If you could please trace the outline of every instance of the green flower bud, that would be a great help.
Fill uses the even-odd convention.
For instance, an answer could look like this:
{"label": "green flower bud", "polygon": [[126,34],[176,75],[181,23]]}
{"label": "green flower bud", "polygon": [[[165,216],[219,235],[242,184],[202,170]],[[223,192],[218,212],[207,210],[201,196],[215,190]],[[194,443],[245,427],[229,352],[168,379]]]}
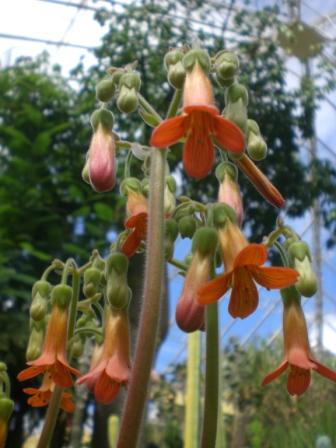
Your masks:
{"label": "green flower bud", "polygon": [[137,178],[131,177],[127,178],[125,178],[122,182],[120,186],[120,192],[126,197],[129,191],[141,192],[142,190],[142,186],[140,182]]}
{"label": "green flower bud", "polygon": [[138,105],[138,99],[137,92],[134,88],[130,89],[125,86],[122,86],[117,100],[117,106],[120,111],[125,113],[129,113],[133,112],[137,109]]}
{"label": "green flower bud", "polygon": [[221,162],[217,167],[215,171],[215,174],[219,182],[219,183],[223,182],[226,176],[229,176],[232,180],[237,181],[238,175],[238,171],[236,166],[230,162]]}
{"label": "green flower bud", "polygon": [[55,305],[62,309],[66,309],[69,305],[72,298],[72,292],[73,292],[72,288],[68,285],[64,284],[59,284],[54,287],[51,293],[51,301],[53,306]]}
{"label": "green flower bud", "polygon": [[233,103],[239,100],[240,99],[242,100],[244,105],[247,106],[248,104],[248,92],[245,86],[237,82],[233,84],[227,89],[226,96],[226,104],[233,102]]}
{"label": "green flower bud", "polygon": [[308,257],[310,261],[310,255],[309,246],[303,241],[294,241],[293,243],[288,246],[288,252],[291,259],[292,260],[297,259],[301,261],[302,261],[307,257]]}
{"label": "green flower bud", "polygon": [[169,67],[168,74],[168,81],[171,86],[176,89],[182,89],[185,79],[186,75],[186,71],[181,61],[176,64]]}
{"label": "green flower bud", "polygon": [[10,399],[6,397],[2,396],[0,398],[0,421],[3,422],[7,423],[13,411],[14,407],[14,402]]}
{"label": "green flower bud", "polygon": [[130,90],[134,89],[137,93],[140,89],[141,85],[141,80],[140,75],[136,72],[125,72],[121,77],[119,82],[119,86],[120,88],[125,87]]}
{"label": "green flower bud", "polygon": [[247,131],[247,109],[245,104],[242,98],[239,98],[237,101],[233,102],[230,101],[225,108],[225,117],[229,120],[236,124],[242,131],[245,135]]}
{"label": "green flower bud", "polygon": [[105,260],[99,255],[93,259],[92,266],[100,271],[104,272],[105,270]]}
{"label": "green flower bud", "polygon": [[171,50],[165,54],[164,59],[164,66],[167,71],[171,65],[175,65],[179,62],[182,61],[184,55],[182,51],[175,49],[173,50]]}
{"label": "green flower bud", "polygon": [[316,292],[318,287],[318,283],[316,275],[312,268],[310,260],[308,256],[305,256],[303,260],[297,259],[299,258],[294,258],[294,268],[298,271],[300,275],[298,280],[295,286],[299,293],[306,297],[312,297]]}
{"label": "green flower bud", "polygon": [[105,274],[107,283],[106,288],[106,294],[108,302],[110,303],[112,307],[120,309],[127,307],[130,301],[131,297],[131,291],[127,283],[127,275],[129,262],[127,257],[123,253],[119,252],[114,252],[109,255],[106,262],[106,272]]}
{"label": "green flower bud", "polygon": [[169,189],[172,193],[175,193],[176,189],[176,182],[173,176],[167,176],[166,179],[166,183]]}
{"label": "green flower bud", "polygon": [[81,337],[77,335],[71,345],[70,356],[72,358],[78,358],[83,354],[84,348],[84,343]]}
{"label": "green flower bud", "polygon": [[201,227],[196,231],[192,240],[192,253],[198,252],[202,257],[208,256],[214,253],[217,247],[218,239],[217,231],[213,228],[209,227]]}
{"label": "green flower bud", "polygon": [[39,321],[45,317],[47,313],[48,303],[47,299],[44,297],[38,292],[37,292],[34,297],[29,310],[30,316],[34,321]]}
{"label": "green flower bud", "polygon": [[125,71],[122,69],[116,69],[111,75],[112,82],[116,85],[114,86],[119,86],[120,81],[121,77],[125,74]]}
{"label": "green flower bud", "polygon": [[165,247],[165,256],[167,260],[170,260],[173,256],[174,248],[174,244],[176,239],[178,235],[178,225],[175,219],[169,219],[165,221],[165,233],[166,237],[164,241]]}
{"label": "green flower bud", "polygon": [[98,291],[100,283],[102,279],[102,272],[94,267],[89,267],[91,268],[86,269],[83,277],[84,281],[83,290],[85,297],[91,297],[95,295]]}
{"label": "green flower bud", "polygon": [[259,126],[257,122],[251,119],[249,119],[247,120],[248,132],[252,132],[256,135],[260,135],[260,130]]}
{"label": "green flower bud", "polygon": [[52,288],[51,284],[48,281],[40,280],[34,283],[32,290],[32,298],[34,299],[36,295],[37,294],[41,294],[39,295],[46,299],[48,298]]}
{"label": "green flower bud", "polygon": [[220,204],[216,204],[214,205],[212,210],[213,218],[214,225],[217,227],[222,227],[226,225],[229,220],[233,223],[237,223],[236,213],[235,212],[233,208],[226,204],[222,203]]}
{"label": "green flower bud", "polygon": [[103,102],[107,102],[111,100],[116,90],[116,86],[111,78],[107,79],[104,79],[99,82],[96,87],[96,96],[98,100]]}
{"label": "green flower bud", "polygon": [[174,195],[169,188],[167,184],[166,184],[164,192],[164,211],[166,216],[171,216],[175,208],[176,204],[176,200]]}
{"label": "green flower bud", "polygon": [[227,79],[232,78],[236,75],[239,68],[239,60],[235,53],[230,52],[225,50],[223,50],[216,55],[214,65],[217,76],[219,76],[223,79]]}
{"label": "green flower bud", "polygon": [[266,143],[262,137],[258,135],[256,135],[252,132],[250,132],[248,136],[247,149],[247,151],[252,160],[257,161],[263,160],[267,155],[267,147]]}
{"label": "green flower bud", "polygon": [[206,50],[198,49],[193,49],[184,55],[182,62],[184,67],[188,72],[192,71],[193,68],[196,62],[201,66],[205,73],[209,73],[211,65],[211,60],[209,55],[207,51]]}
{"label": "green flower bud", "polygon": [[107,279],[111,274],[113,270],[119,275],[123,275],[127,274],[128,269],[129,265],[129,260],[127,256],[120,252],[112,252],[108,257],[106,261],[106,269],[105,274]]}
{"label": "green flower bud", "polygon": [[36,359],[41,355],[44,339],[44,325],[40,327],[33,325],[30,334],[26,350],[26,357],[27,363]]}
{"label": "green flower bud", "polygon": [[196,230],[197,224],[196,226],[196,221],[194,217],[189,215],[181,218],[178,223],[178,226],[179,232],[182,238],[192,238]]}
{"label": "green flower bud", "polygon": [[96,131],[97,130],[99,125],[101,124],[105,130],[110,132],[113,126],[114,120],[114,118],[112,112],[107,109],[103,108],[102,108],[95,110],[92,114],[90,119],[91,125],[94,131]]}
{"label": "green flower bud", "polygon": [[217,76],[217,78],[216,78],[219,85],[220,86],[226,88],[230,87],[235,81],[235,78],[222,79],[221,77]]}

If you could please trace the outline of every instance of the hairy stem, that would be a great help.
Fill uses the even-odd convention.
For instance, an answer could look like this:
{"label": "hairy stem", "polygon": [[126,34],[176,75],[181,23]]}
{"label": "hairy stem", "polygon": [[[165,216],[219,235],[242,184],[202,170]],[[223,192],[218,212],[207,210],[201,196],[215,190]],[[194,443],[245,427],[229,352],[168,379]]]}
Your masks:
{"label": "hairy stem", "polygon": [[55,386],[51,397],[49,403],[42,431],[36,448],[46,448],[49,446],[55,427],[59,410],[63,388],[59,387],[60,386]]}
{"label": "hairy stem", "polygon": [[218,323],[218,307],[217,303],[206,306],[206,364],[205,387],[205,399],[204,406],[203,427],[201,447],[204,448],[215,447],[217,431],[218,411],[219,376],[219,346]]}
{"label": "hairy stem", "polygon": [[165,173],[166,152],[153,147],[151,157],[149,208],[147,243],[147,253],[144,286],[144,301],[141,313],[132,373],[122,419],[117,448],[135,448],[137,444],[148,388],[155,348],[160,312],[160,300],[162,293],[162,283],[164,268],[164,212],[163,208]]}

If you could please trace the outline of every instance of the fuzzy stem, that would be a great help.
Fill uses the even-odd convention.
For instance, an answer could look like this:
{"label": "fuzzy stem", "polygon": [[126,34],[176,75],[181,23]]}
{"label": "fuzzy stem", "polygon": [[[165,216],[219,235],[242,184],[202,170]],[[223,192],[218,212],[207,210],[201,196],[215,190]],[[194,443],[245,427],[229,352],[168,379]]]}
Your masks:
{"label": "fuzzy stem", "polygon": [[175,116],[176,116],[181,100],[182,94],[182,90],[175,90],[174,95],[169,106],[169,108],[167,114],[167,118],[171,118]]}
{"label": "fuzzy stem", "polygon": [[185,417],[184,440],[184,448],[194,448],[198,446],[199,428],[199,415],[200,393],[200,372],[201,350],[201,333],[198,331],[188,335],[188,350],[187,373],[187,389],[186,396]]}
{"label": "fuzzy stem", "polygon": [[205,400],[204,405],[203,428],[201,447],[204,448],[215,447],[217,431],[218,410],[219,360],[219,346],[218,323],[218,306],[217,302],[206,307],[206,363],[205,386]]}
{"label": "fuzzy stem", "polygon": [[139,102],[143,109],[147,112],[152,115],[160,122],[162,121],[162,118],[146,99],[139,93],[138,92],[138,96]]}
{"label": "fuzzy stem", "polygon": [[160,312],[160,300],[162,293],[162,283],[164,268],[164,211],[163,207],[165,176],[166,151],[153,148],[151,156],[149,207],[147,243],[147,252],[144,285],[144,301],[141,313],[133,366],[131,379],[125,404],[117,448],[135,448],[137,444],[147,393],[155,349]]}

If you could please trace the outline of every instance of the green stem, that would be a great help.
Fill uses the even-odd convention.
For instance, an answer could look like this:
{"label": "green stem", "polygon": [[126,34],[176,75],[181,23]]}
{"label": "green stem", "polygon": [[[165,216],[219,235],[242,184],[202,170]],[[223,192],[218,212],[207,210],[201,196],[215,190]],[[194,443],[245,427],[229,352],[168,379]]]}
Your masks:
{"label": "green stem", "polygon": [[178,109],[180,105],[182,94],[182,90],[175,90],[173,97],[169,106],[169,108],[167,114],[167,118],[170,118],[175,117],[178,111]]}
{"label": "green stem", "polygon": [[169,262],[169,263],[179,269],[184,270],[182,271],[187,271],[187,265],[175,259],[171,259],[167,261]]}
{"label": "green stem", "polygon": [[41,280],[47,280],[48,275],[52,272],[57,269],[63,269],[64,267],[63,261],[62,263],[61,260],[54,260],[51,265],[46,268],[41,277]]}
{"label": "green stem", "polygon": [[56,385],[51,396],[46,414],[44,425],[36,448],[47,448],[49,445],[55,428],[63,390],[64,389],[60,387]]}
{"label": "green stem", "polygon": [[273,244],[275,246],[279,253],[283,264],[286,267],[290,266],[288,258],[282,246],[278,241],[274,241]]}
{"label": "green stem", "polygon": [[72,258],[68,258],[70,259],[67,259],[63,269],[61,280],[61,283],[66,284],[67,282],[68,275],[69,275],[71,270],[74,266],[75,269],[77,267],[76,264],[75,260]]}
{"label": "green stem", "polygon": [[164,193],[166,156],[167,152],[153,148],[151,155],[149,209],[147,239],[147,252],[143,295],[144,299],[140,320],[131,379],[125,404],[117,448],[136,448],[148,389],[149,381],[155,350],[160,313],[160,299],[162,295],[162,290],[164,267],[164,210],[163,205]]}
{"label": "green stem", "polygon": [[126,158],[124,169],[124,177],[125,179],[129,177],[130,177],[130,168],[132,156],[133,155],[131,150],[129,150],[129,151]]}
{"label": "green stem", "polygon": [[198,446],[199,428],[199,415],[200,393],[200,372],[201,350],[201,333],[198,331],[188,335],[188,350],[187,373],[187,386],[186,397],[185,414],[184,437],[184,448],[194,448]]}
{"label": "green stem", "polygon": [[139,93],[138,92],[138,96],[139,102],[143,109],[147,112],[151,114],[160,122],[162,121],[162,119],[160,115],[157,112],[143,96]]}
{"label": "green stem", "polygon": [[217,431],[218,412],[219,360],[219,346],[218,323],[218,304],[214,303],[206,307],[206,362],[205,385],[205,400],[204,405],[203,428],[201,447],[204,448],[215,447]]}
{"label": "green stem", "polygon": [[73,290],[71,303],[70,308],[70,313],[68,328],[68,339],[71,339],[74,334],[76,322],[77,312],[77,307],[80,289],[80,276],[77,271],[78,270],[74,270],[73,275],[72,286]]}
{"label": "green stem", "polygon": [[[102,336],[102,332],[97,329],[90,327],[83,327],[75,330],[74,335],[85,334],[92,334],[97,335],[101,337]],[[68,342],[71,343],[71,340]]]}

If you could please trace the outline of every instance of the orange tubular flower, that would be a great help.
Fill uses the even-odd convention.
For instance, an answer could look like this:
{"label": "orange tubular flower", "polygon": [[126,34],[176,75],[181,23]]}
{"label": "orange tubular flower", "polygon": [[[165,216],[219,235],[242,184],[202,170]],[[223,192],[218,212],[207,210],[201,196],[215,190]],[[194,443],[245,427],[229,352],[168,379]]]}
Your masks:
{"label": "orange tubular flower", "polygon": [[125,228],[132,229],[132,232],[128,235],[121,248],[121,250],[127,257],[131,257],[134,255],[142,241],[146,239],[147,228],[148,210],[147,201],[145,197],[140,193],[135,191],[129,191],[127,199],[127,212],[128,218],[125,222]]}
{"label": "orange tubular flower", "polygon": [[125,310],[115,310],[110,307],[105,328],[104,341],[99,360],[95,360],[90,372],[79,379],[76,384],[86,383],[89,388],[93,390],[96,400],[102,403],[108,403],[116,397],[122,385],[127,386],[130,374],[129,345],[129,326],[127,314]]}
{"label": "orange tubular flower", "polygon": [[233,208],[236,214],[237,220],[239,225],[241,226],[243,219],[244,213],[242,200],[240,190],[238,183],[234,180],[228,175],[226,175],[220,185],[218,193],[218,202],[227,204]]}
{"label": "orange tubular flower", "polygon": [[204,329],[204,306],[199,305],[197,301],[197,291],[201,285],[205,283],[209,279],[210,271],[210,265],[212,260],[208,257],[203,257],[196,252],[193,257],[185,278],[183,289],[176,310],[176,322],[180,329],[188,333],[198,330]]}
{"label": "orange tubular flower", "polygon": [[[23,392],[32,396],[27,399],[28,404],[34,407],[40,407],[48,405],[55,385],[53,382],[49,373],[45,373],[42,384],[39,388],[24,388]],[[62,394],[60,406],[64,411],[71,413],[75,411],[75,406],[72,400],[72,394],[67,392],[63,392]]]}
{"label": "orange tubular flower", "polygon": [[321,375],[335,382],[336,382],[336,373],[314,359],[311,353],[309,343],[306,322],[300,304],[296,302],[292,302],[284,308],[283,328],[284,334],[284,348],[285,354],[284,359],[280,365],[272,372],[265,377],[262,384],[267,385],[278,377],[289,367],[289,371],[287,383],[287,389],[290,395],[302,395],[310,385],[311,375],[311,369],[315,370]]}
{"label": "orange tubular flower", "polygon": [[32,366],[24,370],[19,373],[18,378],[19,381],[23,381],[34,377],[42,373],[48,372],[53,382],[62,387],[71,387],[73,383],[71,375],[80,375],[79,371],[69,366],[66,360],[65,354],[67,338],[68,313],[67,308],[62,308],[56,305],[53,305],[50,318],[48,324],[42,353],[40,357],[35,360],[27,363]]}
{"label": "orange tubular flower", "polygon": [[284,267],[267,267],[261,266],[267,261],[267,250],[265,245],[261,244],[249,244],[237,225],[230,222],[223,228],[219,230],[219,240],[226,272],[203,285],[198,291],[198,300],[201,305],[207,305],[216,301],[227,292],[228,288],[232,288],[229,305],[229,312],[232,317],[236,317],[245,318],[255,311],[257,307],[259,298],[255,282],[269,289],[275,289],[288,287],[296,282],[299,274],[293,269]]}
{"label": "orange tubular flower", "polygon": [[215,107],[212,88],[210,81],[198,63],[196,62],[191,72],[187,73],[183,93],[183,111],[182,115],[165,120],[158,125],[153,131],[150,142],[151,145],[160,148],[164,148],[176,143],[183,138],[186,138],[183,153],[183,161],[184,167],[189,176],[199,179],[205,177],[211,170],[214,162],[215,156],[212,137],[222,146],[229,151],[236,153],[241,153],[244,149],[245,143],[243,134],[236,125],[220,115],[219,110]]}
{"label": "orange tubular flower", "polygon": [[115,142],[112,132],[108,131],[99,123],[97,130],[93,135],[89,151],[89,157],[88,161],[90,182],[95,191],[100,192],[105,192],[113,189],[116,182],[116,171]]}
{"label": "orange tubular flower", "polygon": [[285,201],[282,195],[277,189],[259,169],[249,157],[245,153],[240,159],[236,161],[237,166],[241,169],[249,179],[259,193],[272,205],[277,208],[281,208],[285,205]]}

